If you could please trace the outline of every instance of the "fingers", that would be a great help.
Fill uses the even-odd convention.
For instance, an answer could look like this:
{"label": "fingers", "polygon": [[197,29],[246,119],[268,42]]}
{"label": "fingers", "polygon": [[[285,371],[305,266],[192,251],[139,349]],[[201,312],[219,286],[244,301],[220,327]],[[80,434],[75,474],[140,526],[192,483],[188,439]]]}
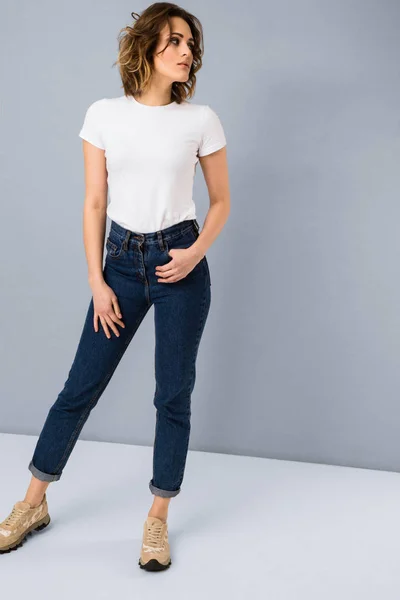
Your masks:
{"label": "fingers", "polygon": [[115,298],[112,298],[112,302],[115,314],[117,315],[117,317],[121,318],[122,316],[119,306],[118,300],[115,296]]}
{"label": "fingers", "polygon": [[172,271],[176,271],[175,263],[171,265],[171,263],[166,264],[168,265],[157,266],[155,271],[155,275],[165,277],[170,275]]}
{"label": "fingers", "polygon": [[160,273],[156,270],[155,274],[157,277],[161,277],[164,279],[171,276],[172,275],[176,275],[178,270],[177,268],[173,268],[175,269],[170,269],[167,271],[165,271]]}
{"label": "fingers", "polygon": [[156,280],[161,283],[172,283],[184,278],[186,275],[185,273],[181,273],[178,268],[174,268],[176,269],[171,269],[169,272],[164,275],[160,275],[160,278]]}
{"label": "fingers", "polygon": [[110,339],[111,335],[110,334],[104,317],[100,315],[99,316],[100,320],[104,331],[106,335],[106,337]]}
{"label": "fingers", "polygon": [[[157,271],[166,271],[170,269],[171,267],[171,263],[173,262],[173,258],[170,262],[164,265],[157,265],[156,268]],[[173,264],[172,267],[174,266]]]}
{"label": "fingers", "polygon": [[99,315],[99,316],[102,326],[107,338],[110,340],[111,336],[108,326],[110,326],[112,330],[117,337],[121,336],[120,335],[112,319],[108,314],[104,314],[106,315]]}
{"label": "fingers", "polygon": [[[115,335],[118,337],[120,336],[119,332],[114,323],[113,317],[108,314],[105,314],[104,317],[103,317],[106,322],[111,328]],[[107,337],[109,338],[112,336],[108,333],[106,332]],[[107,330],[108,332],[108,327]]]}
{"label": "fingers", "polygon": [[[190,271],[192,267],[188,269],[186,261],[179,258],[180,257],[186,256],[187,249],[171,249],[169,255],[172,259],[164,265],[156,266],[155,273],[156,277],[159,277],[156,282],[165,283],[173,283],[185,278]],[[171,252],[177,252],[177,256],[172,256]]]}
{"label": "fingers", "polygon": [[94,317],[93,322],[95,332],[98,332],[99,328],[98,320],[99,318],[104,331],[107,338],[110,340],[111,336],[109,328],[113,331],[116,336],[121,337],[116,325],[117,324],[125,329],[125,325],[121,319],[122,315],[117,296],[116,295],[111,287],[105,282],[95,289],[93,294],[94,312]]}
{"label": "fingers", "polygon": [[187,273],[182,272],[182,270],[179,266],[177,267],[174,266],[175,264],[173,260],[165,265],[157,266],[155,273],[157,277],[161,277],[157,281],[161,283],[172,283],[184,278]]}
{"label": "fingers", "polygon": [[[102,315],[95,313],[94,320],[94,328],[97,333],[98,331],[98,318],[100,319],[102,326],[107,338],[110,339],[111,335],[109,330],[109,326],[117,337],[121,336],[120,335],[118,330],[114,323],[118,323],[121,327],[125,328],[125,324],[111,311]],[[122,316],[120,311],[118,307],[118,314]]]}

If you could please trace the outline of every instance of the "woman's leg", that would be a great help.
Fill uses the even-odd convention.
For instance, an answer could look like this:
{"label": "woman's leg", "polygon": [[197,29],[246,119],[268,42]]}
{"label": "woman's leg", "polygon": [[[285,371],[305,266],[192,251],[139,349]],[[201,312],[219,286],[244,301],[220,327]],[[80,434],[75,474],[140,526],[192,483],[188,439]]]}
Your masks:
{"label": "woman's leg", "polygon": [[[59,481],[63,470],[84,425],[91,411],[95,406],[106,387],[123,355],[150,306],[143,281],[136,277],[130,262],[131,255],[124,248],[116,259],[107,256],[104,277],[117,296],[125,328],[118,326],[119,338],[110,329],[111,339],[107,338],[100,322],[98,332],[94,330],[94,312],[93,297],[90,302],[76,354],[66,382],[56,401],[51,407],[38,440],[33,456],[28,468],[35,477],[43,482]],[[31,483],[28,496],[37,502],[45,488],[35,482]]]}
{"label": "woman's leg", "polygon": [[30,483],[25,496],[24,501],[28,501],[32,508],[39,506],[50,482],[45,482],[38,479],[32,475]]}
{"label": "woman's leg", "polygon": [[157,517],[163,520],[163,521],[167,521],[168,515],[168,511],[169,505],[171,498],[165,498],[154,495],[153,503],[148,513],[148,516],[153,517]]}
{"label": "woman's leg", "polygon": [[[149,484],[150,491],[161,499],[155,500],[152,509],[152,516],[158,516],[157,511],[164,516],[168,509],[168,503],[161,500],[175,496],[179,493],[183,478],[190,434],[191,396],[195,384],[197,355],[200,342],[210,307],[211,298],[210,275],[205,258],[185,278],[173,283],[159,283],[155,280],[151,280],[151,288],[154,306],[156,348],[155,349],[155,367],[156,385],[154,404],[157,409],[153,455],[153,477]],[[190,247],[197,235],[191,231],[168,242],[168,249]]]}

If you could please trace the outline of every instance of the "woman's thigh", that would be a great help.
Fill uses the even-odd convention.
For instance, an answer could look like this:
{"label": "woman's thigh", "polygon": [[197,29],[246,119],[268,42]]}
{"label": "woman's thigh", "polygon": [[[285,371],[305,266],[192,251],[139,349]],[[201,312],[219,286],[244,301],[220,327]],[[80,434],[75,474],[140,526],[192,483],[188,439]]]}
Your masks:
{"label": "woman's thigh", "polygon": [[125,326],[114,323],[119,335],[118,337],[108,324],[108,329],[111,337],[109,339],[104,330],[99,317],[97,319],[97,332],[94,327],[94,297],[90,300],[73,363],[70,370],[66,384],[71,393],[81,393],[85,390],[92,390],[99,385],[113,373],[149,308],[143,284],[138,281],[129,281],[117,270],[106,263],[103,273],[106,284],[110,286],[117,297],[122,316],[121,319]]}
{"label": "woman's thigh", "polygon": [[[162,297],[154,300],[155,339],[155,373],[158,392],[157,396],[159,401],[171,402],[175,398],[189,398],[194,386],[196,369],[195,365],[199,346],[209,312],[211,300],[211,286],[207,284],[200,286],[188,285],[187,287],[181,286]],[[168,287],[175,286],[172,282]]]}

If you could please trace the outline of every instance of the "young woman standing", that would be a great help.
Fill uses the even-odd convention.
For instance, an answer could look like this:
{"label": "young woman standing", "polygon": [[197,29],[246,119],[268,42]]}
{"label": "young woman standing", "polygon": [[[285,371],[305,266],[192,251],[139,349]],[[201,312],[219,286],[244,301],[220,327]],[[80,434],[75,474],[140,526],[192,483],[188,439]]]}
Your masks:
{"label": "young woman standing", "polygon": [[[80,134],[83,139],[85,177],[84,240],[92,296],[74,360],[63,388],[48,414],[29,465],[32,477],[24,499],[16,503],[8,517],[0,525],[0,552],[7,552],[20,546],[28,533],[46,527],[50,521],[46,496],[48,484],[59,479],[87,418],[105,389],[130,342],[150,307],[154,305],[156,342],[155,355],[156,388],[153,402],[157,410],[153,456],[153,474],[149,487],[154,499],[144,524],[139,566],[148,570],[165,569],[171,565],[167,520],[170,499],[181,491],[190,434],[191,394],[194,389],[197,353],[211,302],[210,272],[205,253],[220,233],[229,215],[230,203],[225,135],[219,118],[209,106],[188,102],[195,92],[196,72],[201,68],[203,49],[202,27],[197,18],[175,4],[161,2],[150,5],[131,26],[123,28],[119,43],[118,63],[124,91],[122,96],[97,100],[88,107]],[[200,234],[192,195],[193,181],[197,162],[201,164],[211,204]],[[107,214],[111,220],[103,268],[103,250]]]}

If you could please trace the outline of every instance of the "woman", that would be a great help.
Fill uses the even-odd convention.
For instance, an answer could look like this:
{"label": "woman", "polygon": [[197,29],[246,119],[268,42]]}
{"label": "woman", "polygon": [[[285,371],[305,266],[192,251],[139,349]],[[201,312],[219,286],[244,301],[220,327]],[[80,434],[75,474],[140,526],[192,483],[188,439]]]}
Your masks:
{"label": "woman", "polygon": [[[209,106],[188,102],[195,92],[196,73],[201,67],[203,36],[199,20],[175,4],[155,2],[142,13],[133,26],[124,28],[119,43],[118,63],[125,95],[95,101],[88,107],[80,134],[83,141],[85,175],[84,240],[92,296],[75,358],[63,388],[48,414],[29,465],[32,477],[24,500],[16,503],[10,514],[0,525],[0,552],[7,552],[20,546],[29,531],[43,529],[50,521],[45,491],[49,483],[59,479],[86,420],[106,387],[131,340],[150,307],[154,305],[156,340],[155,363],[156,385],[154,404],[157,410],[153,458],[153,476],[148,485],[154,497],[144,525],[139,565],[148,570],[166,569],[171,563],[167,526],[169,500],[179,493],[184,473],[190,433],[190,402],[195,380],[195,361],[210,305],[210,273],[205,253],[221,231],[229,213],[229,192],[225,136],[219,118]],[[198,227],[192,195],[193,179],[198,160],[201,165],[209,192],[210,206],[201,234]],[[106,219],[107,214],[111,220],[104,269],[102,265]],[[107,207],[108,189],[111,201]]]}

